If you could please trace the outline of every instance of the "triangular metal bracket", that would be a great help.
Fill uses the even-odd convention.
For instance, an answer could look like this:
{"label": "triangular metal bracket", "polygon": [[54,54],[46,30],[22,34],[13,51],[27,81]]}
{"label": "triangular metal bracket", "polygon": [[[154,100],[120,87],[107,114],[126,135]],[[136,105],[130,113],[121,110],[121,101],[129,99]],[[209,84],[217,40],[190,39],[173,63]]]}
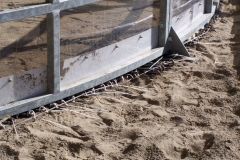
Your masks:
{"label": "triangular metal bracket", "polygon": [[171,27],[169,35],[166,43],[164,47],[164,51],[163,54],[167,54],[167,53],[172,52],[179,53],[177,54],[182,55],[190,57],[190,55],[184,45],[181,41],[177,34],[173,28],[174,27]]}

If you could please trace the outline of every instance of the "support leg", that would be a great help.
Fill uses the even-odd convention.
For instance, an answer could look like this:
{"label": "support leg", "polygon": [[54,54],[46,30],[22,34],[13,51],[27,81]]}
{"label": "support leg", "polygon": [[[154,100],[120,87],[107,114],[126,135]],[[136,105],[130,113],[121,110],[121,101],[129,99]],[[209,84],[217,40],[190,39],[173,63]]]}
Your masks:
{"label": "support leg", "polygon": [[173,28],[174,27],[172,27],[169,34],[164,50],[164,54],[168,53],[169,51],[174,52],[175,52],[181,55],[187,56],[191,57],[190,56],[187,50],[184,45],[181,41],[177,34]]}

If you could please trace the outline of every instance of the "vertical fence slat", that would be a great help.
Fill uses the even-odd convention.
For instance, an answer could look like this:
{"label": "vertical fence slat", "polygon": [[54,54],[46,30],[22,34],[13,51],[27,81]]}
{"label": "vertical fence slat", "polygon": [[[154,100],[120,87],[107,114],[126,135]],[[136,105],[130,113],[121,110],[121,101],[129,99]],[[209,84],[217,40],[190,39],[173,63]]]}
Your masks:
{"label": "vertical fence slat", "polygon": [[213,1],[214,0],[205,0],[205,13],[212,13]]}
{"label": "vertical fence slat", "polygon": [[159,0],[161,1],[160,6],[160,16],[159,33],[159,47],[164,47],[165,44],[168,37],[169,32],[171,27],[171,19],[172,15],[171,17],[172,4],[172,0]]}
{"label": "vertical fence slat", "polygon": [[47,51],[48,56],[47,75],[48,83],[47,85],[49,94],[50,93],[56,93],[60,92],[60,11],[56,10],[51,13],[47,14]]}

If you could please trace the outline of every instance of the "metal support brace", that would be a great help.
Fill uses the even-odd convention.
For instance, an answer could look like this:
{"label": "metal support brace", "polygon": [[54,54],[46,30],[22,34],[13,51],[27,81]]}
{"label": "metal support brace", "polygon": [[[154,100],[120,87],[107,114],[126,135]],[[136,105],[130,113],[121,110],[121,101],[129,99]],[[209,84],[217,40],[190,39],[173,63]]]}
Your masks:
{"label": "metal support brace", "polygon": [[58,10],[56,10],[51,13],[47,14],[47,58],[48,58],[47,63],[48,61],[47,68],[47,76],[48,84],[47,82],[48,92],[51,93],[56,93],[60,92],[60,11]]}
{"label": "metal support brace", "polygon": [[171,27],[171,20],[172,14],[171,16],[172,11],[171,13],[172,7],[172,0],[161,0],[160,9],[160,16],[159,33],[159,47],[164,47],[167,40],[168,35]]}
{"label": "metal support brace", "polygon": [[212,13],[213,4],[213,0],[205,0],[205,13]]}
{"label": "metal support brace", "polygon": [[218,8],[219,6],[220,0],[214,0],[213,3],[213,5],[217,6],[215,7]]}
{"label": "metal support brace", "polygon": [[160,13],[159,35],[159,47],[164,47],[163,55],[170,51],[179,53],[179,54],[187,56],[190,56],[186,49],[184,45],[181,41],[177,34],[172,27],[171,23],[172,21],[172,0],[161,0]]}
{"label": "metal support brace", "polygon": [[166,44],[164,48],[164,49],[163,53],[165,54],[169,52],[169,51],[177,53],[181,55],[187,56],[191,57],[190,56],[187,50],[177,34],[173,28],[172,26],[166,43]]}

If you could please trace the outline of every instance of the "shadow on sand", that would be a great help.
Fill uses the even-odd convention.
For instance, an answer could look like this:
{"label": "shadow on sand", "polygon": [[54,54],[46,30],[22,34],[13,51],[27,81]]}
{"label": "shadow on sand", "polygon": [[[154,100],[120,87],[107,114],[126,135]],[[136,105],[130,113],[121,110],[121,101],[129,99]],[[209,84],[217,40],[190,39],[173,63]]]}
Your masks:
{"label": "shadow on sand", "polygon": [[231,47],[231,51],[234,57],[233,64],[235,70],[236,68],[238,77],[239,81],[240,79],[240,0],[232,0],[229,2],[236,7],[236,8],[232,14],[230,15],[233,16],[234,24],[233,23],[231,34],[234,34],[234,36],[231,40],[231,42],[235,42],[235,44],[232,44]]}

